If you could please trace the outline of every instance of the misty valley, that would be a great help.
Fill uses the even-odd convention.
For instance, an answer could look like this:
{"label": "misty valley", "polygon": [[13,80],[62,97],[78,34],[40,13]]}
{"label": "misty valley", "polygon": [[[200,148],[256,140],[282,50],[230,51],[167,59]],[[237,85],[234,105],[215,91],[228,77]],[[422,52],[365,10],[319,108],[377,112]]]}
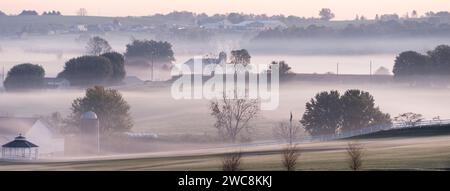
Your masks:
{"label": "misty valley", "polygon": [[[415,10],[407,15],[383,14],[370,18],[360,15],[353,20],[336,20],[332,9],[322,8],[317,17],[233,13],[209,15],[184,11],[135,17],[90,16],[85,9],[78,10],[76,15],[65,15],[57,10],[43,13],[27,9],[16,15],[0,12],[0,143],[2,147],[0,170],[212,170],[216,171],[267,170],[449,170],[450,111],[450,13],[444,11],[419,14]],[[208,189],[216,181],[206,177],[199,178],[187,176],[178,179],[181,186],[201,185]],[[274,105],[263,107],[267,99]]]}

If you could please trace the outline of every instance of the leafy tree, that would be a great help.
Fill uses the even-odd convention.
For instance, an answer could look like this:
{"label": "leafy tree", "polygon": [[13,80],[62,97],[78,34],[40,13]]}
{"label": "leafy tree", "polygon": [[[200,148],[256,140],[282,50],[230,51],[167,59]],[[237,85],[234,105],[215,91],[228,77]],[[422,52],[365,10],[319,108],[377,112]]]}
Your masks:
{"label": "leafy tree", "polygon": [[411,14],[411,17],[414,18],[418,18],[418,12],[415,10],[413,10]]}
{"label": "leafy tree", "polygon": [[112,68],[113,72],[110,81],[113,83],[118,83],[122,81],[125,78],[126,74],[125,68],[124,65],[124,58],[122,54],[115,52],[109,52],[101,55],[101,56],[109,59],[112,65]]}
{"label": "leafy tree", "polygon": [[100,129],[103,134],[107,134],[111,133],[128,131],[133,127],[133,123],[132,118],[130,114],[130,107],[129,105],[118,91],[113,89],[106,89],[100,86],[96,86],[86,90],[86,94],[83,98],[78,98],[73,101],[71,109],[72,113],[70,117],[72,122],[76,123],[79,122],[81,117],[83,113],[90,111],[95,112],[98,116],[100,123]]}
{"label": "leafy tree", "polygon": [[304,127],[306,131],[312,135],[329,134],[334,134],[341,125],[342,119],[342,109],[340,99],[340,95],[338,91],[331,91],[329,92],[321,92],[317,94],[313,99],[306,103],[306,109],[304,114],[300,122]]}
{"label": "leafy tree", "polygon": [[428,55],[433,66],[432,71],[434,74],[443,75],[449,75],[450,73],[450,46],[446,45],[439,45],[432,51],[427,52]]}
{"label": "leafy tree", "polygon": [[306,110],[300,122],[302,123],[306,131],[312,135],[329,134],[333,134],[338,130],[354,130],[374,125],[382,125],[391,124],[391,120],[389,114],[382,113],[379,108],[374,106],[374,98],[367,92],[356,90],[347,90],[344,95],[340,96],[339,92],[335,91],[326,92],[322,92],[316,95],[315,98],[306,104]]}
{"label": "leafy tree", "polygon": [[355,130],[366,127],[376,125],[381,125],[390,124],[390,118],[389,114],[385,114],[380,111],[378,107],[375,107],[374,99],[373,96],[366,92],[354,89],[356,90],[347,90],[344,95],[342,95],[340,99],[342,106],[342,126],[341,130]]}
{"label": "leafy tree", "polygon": [[42,88],[44,84],[44,82],[45,70],[40,66],[27,63],[23,64],[22,64],[14,66],[8,73],[6,78],[4,82],[4,85],[5,89],[9,91],[13,90],[20,90],[35,89]]}
{"label": "leafy tree", "polygon": [[135,66],[140,66],[149,67],[155,64],[160,64],[164,66],[164,68],[169,68],[174,60],[175,62],[174,53],[172,49],[172,45],[168,42],[150,40],[135,40],[130,44],[126,45],[126,50],[125,57],[128,65]]}
{"label": "leafy tree", "polygon": [[291,72],[291,68],[285,61],[281,61],[277,62],[276,61],[272,61],[272,62],[269,66],[269,72],[272,71],[273,67],[278,67],[279,73],[280,78],[283,79],[287,77]]}
{"label": "leafy tree", "polygon": [[329,21],[330,20],[334,18],[335,17],[334,13],[332,13],[331,9],[327,8],[322,8],[319,12],[320,19],[323,20]]}
{"label": "leafy tree", "polygon": [[428,60],[427,56],[421,54],[413,51],[406,51],[397,56],[395,62],[393,70],[394,75],[398,78],[411,76],[414,75],[423,75],[428,74],[429,68]]}
{"label": "leafy tree", "polygon": [[106,40],[100,37],[96,36],[91,38],[90,38],[88,42],[86,47],[86,51],[88,54],[97,56],[104,53],[110,52],[112,48]]}
{"label": "leafy tree", "polygon": [[103,84],[109,83],[113,72],[113,67],[109,59],[104,57],[98,56],[84,56],[80,57],[71,59],[67,62],[65,64],[64,70],[58,74],[58,77],[64,78],[70,81],[71,85],[78,86],[85,86]]}
{"label": "leafy tree", "polygon": [[248,66],[246,65],[250,64],[251,57],[249,53],[246,49],[243,49],[239,50],[235,50],[231,51],[231,64],[234,64],[235,66],[241,64],[239,65]]}

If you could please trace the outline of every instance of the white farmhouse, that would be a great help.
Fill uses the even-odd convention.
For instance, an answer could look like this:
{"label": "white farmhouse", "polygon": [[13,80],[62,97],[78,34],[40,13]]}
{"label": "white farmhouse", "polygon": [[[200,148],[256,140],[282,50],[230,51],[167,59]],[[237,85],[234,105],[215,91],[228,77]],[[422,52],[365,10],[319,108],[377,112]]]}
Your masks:
{"label": "white farmhouse", "polygon": [[29,141],[39,146],[39,151],[40,155],[59,155],[64,153],[64,137],[55,132],[51,126],[43,120],[38,118],[11,117],[0,117],[0,144],[4,144],[8,142],[13,141],[16,136],[20,134],[24,135]]}

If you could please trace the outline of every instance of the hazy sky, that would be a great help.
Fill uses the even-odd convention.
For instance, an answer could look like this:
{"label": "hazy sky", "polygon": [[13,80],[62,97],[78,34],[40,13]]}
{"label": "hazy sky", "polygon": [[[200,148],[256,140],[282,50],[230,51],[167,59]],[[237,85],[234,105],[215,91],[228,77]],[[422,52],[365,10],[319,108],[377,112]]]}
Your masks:
{"label": "hazy sky", "polygon": [[428,11],[450,11],[450,0],[0,0],[0,10],[9,14],[16,14],[25,9],[34,9],[40,12],[48,10],[60,10],[63,14],[72,15],[76,13],[76,10],[82,7],[87,9],[89,15],[115,16],[139,16],[170,12],[175,10],[179,11],[184,10],[196,12],[205,12],[209,14],[218,13],[234,12],[257,13],[265,13],[269,15],[279,14],[303,16],[308,17],[317,16],[319,9],[325,7],[331,8],[336,15],[336,19],[353,19],[356,14],[365,16],[371,19],[375,14],[392,13],[397,13],[401,15],[416,9],[421,14]]}

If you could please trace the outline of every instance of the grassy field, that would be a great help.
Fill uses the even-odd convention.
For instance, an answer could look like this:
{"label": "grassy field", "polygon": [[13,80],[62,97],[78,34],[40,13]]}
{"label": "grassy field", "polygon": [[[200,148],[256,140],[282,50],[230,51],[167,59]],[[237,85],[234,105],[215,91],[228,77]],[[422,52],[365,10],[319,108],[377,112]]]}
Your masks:
{"label": "grassy field", "polygon": [[[280,150],[285,146],[279,145],[273,146],[266,146],[234,148],[208,149],[174,152],[165,152],[129,155],[117,156],[103,156],[96,158],[72,158],[65,161],[54,162],[22,163],[0,162],[0,170],[113,170],[148,170],[165,171],[177,170],[181,171],[190,170],[221,170],[221,162],[224,153],[236,151],[241,151],[243,154],[243,170],[282,170]],[[438,136],[436,137],[406,138],[387,139],[353,140],[358,142],[364,146],[363,169],[366,170],[444,170],[450,168],[450,136]],[[299,159],[298,170],[324,170],[328,171],[341,170],[348,170],[346,149],[348,141],[333,141],[335,142],[311,143],[299,145],[302,151],[301,155]]]}
{"label": "grassy field", "polygon": [[450,133],[450,125],[430,125],[426,126],[421,126],[409,128],[397,129],[388,130],[376,132],[358,136],[352,138],[357,139],[366,139],[387,138],[392,138],[397,137],[397,138],[401,137],[405,138],[410,137],[429,137],[436,136],[449,135]]}

